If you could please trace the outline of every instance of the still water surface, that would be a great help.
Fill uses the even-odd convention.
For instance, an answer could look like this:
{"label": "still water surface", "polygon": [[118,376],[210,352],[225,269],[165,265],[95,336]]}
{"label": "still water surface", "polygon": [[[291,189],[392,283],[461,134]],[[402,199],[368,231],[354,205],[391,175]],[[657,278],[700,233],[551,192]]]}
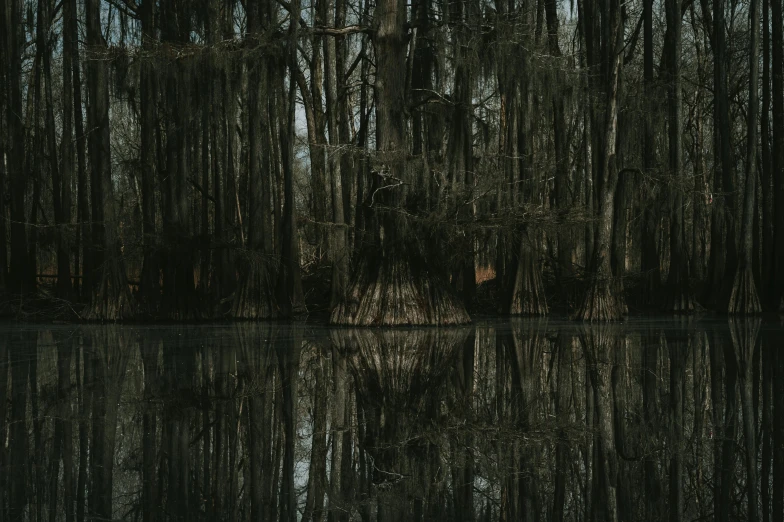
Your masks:
{"label": "still water surface", "polygon": [[773,459],[784,442],[771,419],[783,415],[784,373],[784,326],[758,321],[704,321],[687,319],[638,321],[597,327],[551,320],[488,321],[457,329],[336,329],[300,324],[244,324],[211,326],[0,325],[0,441],[0,520],[65,521],[102,520],[458,520],[655,520],[744,519],[767,516],[773,497]]}

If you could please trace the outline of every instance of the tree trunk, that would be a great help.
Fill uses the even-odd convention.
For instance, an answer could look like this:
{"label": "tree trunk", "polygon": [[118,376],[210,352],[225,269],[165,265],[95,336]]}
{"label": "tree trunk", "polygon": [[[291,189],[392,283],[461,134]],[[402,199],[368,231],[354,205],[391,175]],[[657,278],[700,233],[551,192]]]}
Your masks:
{"label": "tree trunk", "polygon": [[[272,79],[268,77],[270,69],[267,57],[252,54],[248,60],[248,113],[249,183],[250,191],[248,199],[249,216],[248,225],[248,235],[249,259],[235,296],[232,313],[234,317],[245,319],[269,319],[279,316],[278,304],[275,298],[274,276],[276,268],[272,264],[272,227],[270,222],[271,210],[271,168],[272,162],[270,148],[264,146],[274,124],[270,116],[268,97],[273,96],[274,86]],[[268,30],[272,20],[271,3],[252,0],[248,4],[248,38],[255,46],[261,45],[263,36]]]}
{"label": "tree trunk", "polygon": [[[46,86],[45,90],[46,106],[46,135],[47,153],[52,184],[54,215],[57,228],[56,240],[57,248],[57,294],[61,299],[70,300],[73,289],[71,282],[70,261],[70,249],[68,239],[71,211],[71,169],[73,165],[73,151],[71,138],[72,88],[69,75],[63,74],[63,103],[64,107],[63,136],[69,135],[67,147],[63,149],[63,165],[62,176],[59,166],[57,150],[51,65],[52,48],[47,40],[43,54],[43,63]],[[53,23],[53,7],[48,0],[40,3],[44,11],[43,15],[47,33],[51,30]]]}
{"label": "tree trunk", "polygon": [[[93,270],[92,224],[90,218],[90,212],[86,150],[87,137],[84,128],[82,108],[82,91],[80,65],[80,60],[78,50],[78,19],[77,7],[73,0],[68,0],[71,9],[63,11],[69,15],[64,20],[67,38],[64,38],[64,49],[71,57],[72,69],[69,73],[72,77],[74,99],[73,104],[77,165],[77,231],[75,247],[75,253],[74,274],[81,274],[82,278],[78,289],[82,301],[89,301],[92,292]],[[78,261],[81,255],[81,272]]]}
{"label": "tree trunk", "polygon": [[[332,267],[330,309],[334,309],[345,298],[349,273],[349,259],[347,245],[347,230],[344,224],[344,184],[342,179],[347,173],[342,172],[343,162],[341,148],[341,138],[338,127],[340,118],[339,107],[338,78],[345,76],[345,71],[338,69],[336,42],[332,37],[324,39],[325,83],[326,107],[330,149],[328,156],[328,163],[331,197],[332,223],[329,230],[329,253]],[[326,0],[320,0],[327,3],[326,25],[334,28],[336,5]]]}
{"label": "tree trunk", "polygon": [[[366,204],[372,221],[366,223],[372,245],[360,252],[356,271],[349,286],[346,301],[333,310],[330,319],[331,324],[352,325],[460,324],[470,321],[463,305],[450,291],[445,283],[432,273],[417,244],[412,244],[412,238],[403,218],[394,209],[406,208],[406,182],[413,181],[406,167],[407,142],[406,137],[406,3],[400,0],[383,0],[376,5],[375,16],[376,30],[373,38],[376,54],[376,142],[378,153],[376,171]],[[391,209],[381,211],[380,206]]]}
{"label": "tree trunk", "polygon": [[[159,256],[157,252],[155,179],[156,173],[156,150],[155,129],[158,124],[157,97],[158,90],[156,68],[156,62],[151,55],[142,60],[140,78],[141,144],[142,216],[143,254],[140,290],[140,297],[147,307],[154,310],[160,300],[160,275]],[[139,8],[141,16],[142,32],[142,47],[148,53],[153,53],[156,45],[156,4],[150,0],[144,0]]]}
{"label": "tree trunk", "polygon": [[26,155],[24,130],[22,92],[22,49],[25,39],[25,27],[22,17],[22,6],[20,0],[7,0],[7,10],[5,34],[9,35],[6,52],[8,63],[7,79],[8,85],[7,108],[6,113],[10,139],[6,155],[8,163],[10,196],[10,214],[11,224],[10,229],[11,252],[9,276],[10,289],[12,293],[23,294],[31,290],[33,286],[28,269],[28,252],[25,210],[25,195],[27,183],[27,176],[24,164]]}
{"label": "tree trunk", "polygon": [[616,145],[618,130],[618,102],[622,55],[623,31],[623,23],[620,6],[618,0],[613,0],[602,15],[607,23],[606,55],[603,60],[607,73],[603,87],[606,93],[604,112],[605,119],[602,140],[603,147],[599,172],[599,201],[595,231],[595,245],[590,267],[591,277],[583,302],[576,315],[578,319],[589,321],[609,321],[621,319],[627,312],[623,290],[622,281],[612,275],[610,248],[613,232],[613,220],[615,192],[618,180],[618,167],[616,163]]}
{"label": "tree trunk", "polygon": [[[7,72],[8,68],[6,54],[7,38],[3,42],[3,46],[0,52],[0,83],[3,87],[0,91],[0,291],[8,290],[9,275],[8,270],[7,216],[6,205],[6,198],[11,196],[6,191],[6,178],[7,174],[5,157],[6,153],[8,136],[6,131],[8,119],[6,115],[8,111],[8,93]],[[7,29],[5,2],[0,10],[0,28]],[[4,509],[0,499],[0,510]],[[1,484],[0,491],[4,491]]]}
{"label": "tree trunk", "polygon": [[[163,276],[163,305],[164,316],[177,320],[193,320],[202,316],[194,282],[193,249],[193,237],[191,225],[191,193],[189,152],[191,101],[189,64],[185,58],[178,58],[167,72],[165,84],[166,118],[166,168],[164,228],[168,249]],[[175,47],[188,44],[189,27],[187,13],[180,13],[178,9],[181,5],[173,0],[161,3],[162,39],[168,44]]]}
{"label": "tree trunk", "polygon": [[[128,285],[118,232],[119,224],[117,217],[111,168],[109,115],[109,88],[108,61],[101,59],[88,61],[88,87],[89,97],[88,118],[90,130],[90,160],[92,170],[93,202],[95,228],[94,235],[101,250],[98,279],[93,289],[90,305],[84,317],[89,320],[102,320],[113,321],[131,318],[135,312],[135,302]],[[85,9],[87,24],[87,42],[90,52],[102,55],[108,51],[101,29],[100,0],[86,0]]]}
{"label": "tree trunk", "polygon": [[735,274],[728,306],[728,314],[745,315],[759,314],[761,310],[753,272],[754,246],[754,217],[758,211],[755,204],[756,190],[759,98],[758,100],[759,72],[759,35],[760,17],[758,0],[751,0],[749,7],[749,25],[751,34],[749,44],[749,99],[747,117],[746,177],[742,211],[742,222],[739,263]]}
{"label": "tree trunk", "polygon": [[671,38],[664,44],[669,53],[669,70],[668,97],[669,119],[668,125],[669,151],[669,163],[672,186],[670,221],[670,259],[668,281],[668,298],[664,305],[666,310],[678,313],[690,313],[693,309],[685,242],[684,197],[685,186],[682,165],[683,148],[682,144],[683,124],[681,67],[682,29],[681,0],[668,0],[666,4],[667,20],[667,33]]}
{"label": "tree trunk", "polygon": [[[772,78],[773,162],[773,187],[774,227],[774,267],[784,266],[784,27],[783,4],[782,0],[770,0],[771,4],[772,39],[771,43],[772,53],[772,60],[771,64]],[[774,278],[772,304],[780,309],[784,304],[784,271],[775,269]]]}
{"label": "tree trunk", "polygon": [[762,228],[761,233],[762,251],[759,286],[761,306],[766,310],[775,310],[777,304],[774,300],[776,272],[774,268],[774,256],[775,250],[773,212],[774,214],[772,178],[773,160],[771,145],[772,139],[770,118],[771,108],[771,35],[770,8],[771,0],[762,0],[762,61],[763,65],[762,82],[762,103],[760,119],[760,138],[762,143],[761,183],[762,207]]}
{"label": "tree trunk", "polygon": [[[284,183],[284,195],[280,243],[281,266],[278,278],[278,299],[282,315],[287,316],[297,315],[306,311],[300,269],[299,240],[294,188],[294,154],[296,94],[297,46],[296,45],[301,7],[300,0],[292,0],[291,5],[290,21],[288,29],[288,40],[286,48],[286,63],[289,69],[289,84],[284,108],[284,117],[285,125],[281,125],[280,144]],[[282,83],[283,70],[277,82]],[[296,516],[293,512],[287,515]]]}
{"label": "tree trunk", "polygon": [[705,300],[717,309],[723,309],[730,292],[726,283],[728,274],[734,279],[737,262],[737,247],[733,214],[735,208],[734,187],[734,174],[730,131],[731,127],[729,115],[729,98],[727,80],[727,51],[724,0],[713,0],[713,32],[712,39],[714,62],[714,128],[715,136],[714,183],[713,190],[718,196],[714,205],[711,228],[711,250]]}

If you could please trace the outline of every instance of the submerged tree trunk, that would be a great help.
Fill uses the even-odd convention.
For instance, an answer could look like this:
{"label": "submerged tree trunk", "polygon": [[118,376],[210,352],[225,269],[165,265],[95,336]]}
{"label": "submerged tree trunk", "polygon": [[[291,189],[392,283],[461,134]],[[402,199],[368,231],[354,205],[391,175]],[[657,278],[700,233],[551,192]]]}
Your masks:
{"label": "submerged tree trunk", "polygon": [[118,232],[119,228],[114,197],[110,148],[108,64],[104,57],[108,50],[101,31],[101,2],[97,0],[86,0],[85,8],[87,23],[87,41],[89,52],[97,54],[97,58],[88,62],[88,89],[89,95],[88,118],[90,130],[90,161],[92,170],[93,200],[94,215],[98,217],[93,236],[99,241],[97,247],[101,249],[99,273],[92,294],[90,304],[84,317],[89,320],[107,320],[111,321],[129,319],[134,315],[136,305],[128,285]]}
{"label": "submerged tree trunk", "polygon": [[681,77],[682,21],[681,0],[668,0],[666,4],[667,20],[667,33],[670,37],[669,42],[664,43],[669,52],[669,73],[668,96],[669,118],[668,124],[669,136],[669,164],[672,181],[670,223],[670,256],[667,300],[664,305],[666,310],[678,313],[690,313],[694,307],[691,294],[688,263],[685,241],[684,199],[683,195],[685,188],[682,160],[683,146],[683,98]]}
{"label": "submerged tree trunk", "polygon": [[329,322],[340,325],[356,325],[457,324],[470,322],[462,302],[452,294],[447,285],[431,271],[411,233],[404,217],[397,211],[406,206],[406,183],[411,180],[405,160],[407,154],[405,93],[406,63],[406,3],[401,0],[383,0],[376,5],[376,30],[373,40],[376,52],[376,141],[378,152],[377,164],[369,199],[366,203],[372,213],[373,222],[368,224],[374,244],[360,251],[356,271],[349,286],[345,302],[334,308]]}
{"label": "submerged tree trunk", "polygon": [[[281,263],[278,278],[278,299],[282,315],[287,316],[296,315],[307,311],[304,299],[301,275],[297,213],[294,190],[294,170],[295,160],[294,155],[296,96],[297,45],[296,45],[301,8],[300,0],[292,0],[285,62],[288,66],[289,74],[289,83],[286,96],[280,96],[285,101],[280,136],[280,144],[284,183],[283,192],[283,211],[281,227],[280,246]],[[278,80],[282,85],[283,75],[282,71]],[[293,513],[288,514],[293,517]]]}
{"label": "submerged tree trunk", "polygon": [[749,44],[749,98],[747,120],[746,176],[742,210],[742,223],[739,261],[733,283],[728,305],[728,313],[742,315],[756,314],[762,312],[757,292],[753,270],[754,246],[754,217],[758,211],[755,204],[756,191],[758,130],[758,113],[759,101],[758,97],[759,75],[759,35],[760,17],[758,0],[751,0],[749,7],[749,25],[751,33]]}
{"label": "submerged tree trunk", "polygon": [[[268,58],[263,55],[251,54],[248,60],[248,109],[249,187],[248,206],[249,210],[248,231],[249,256],[233,302],[232,316],[244,319],[268,319],[277,317],[279,313],[274,284],[275,266],[273,262],[270,194],[273,159],[268,140],[273,134],[272,129],[275,122],[270,117],[268,97],[274,96],[274,78],[267,77],[271,70]],[[261,45],[272,21],[271,3],[254,0],[249,0],[248,5],[248,39],[255,47]]]}
{"label": "submerged tree trunk", "polygon": [[590,270],[590,278],[583,302],[575,317],[587,321],[609,321],[621,319],[627,312],[621,279],[613,276],[611,265],[611,255],[610,248],[612,240],[615,190],[618,182],[618,170],[616,154],[616,145],[618,133],[618,110],[623,38],[623,20],[620,4],[617,0],[613,0],[602,14],[607,26],[606,31],[604,65],[606,69],[605,81],[600,84],[605,92],[604,109],[603,114],[605,119],[601,142],[604,148],[600,156],[598,204],[595,228],[595,245],[593,255],[589,262]]}
{"label": "submerged tree trunk", "polygon": [[[56,236],[57,252],[57,293],[60,298],[70,300],[73,290],[71,282],[70,262],[69,229],[71,214],[71,173],[73,165],[73,146],[71,138],[72,92],[71,77],[66,73],[63,77],[63,144],[68,137],[68,144],[63,150],[62,160],[63,166],[62,171],[58,164],[57,144],[55,124],[51,62],[52,46],[47,42],[43,57],[44,73],[46,85],[46,137],[52,187],[55,223],[58,227]],[[44,15],[47,31],[51,30],[53,23],[53,14],[54,6],[46,2],[41,4],[44,8]],[[66,63],[67,53],[63,53],[65,70],[70,70],[70,63]]]}
{"label": "submerged tree trunk", "polygon": [[734,276],[737,262],[737,246],[733,213],[735,205],[734,189],[734,175],[731,140],[731,126],[729,114],[729,98],[727,80],[727,58],[726,29],[724,0],[713,0],[713,20],[712,39],[714,63],[714,154],[714,193],[720,194],[713,209],[711,229],[711,244],[708,279],[706,286],[705,300],[715,308],[722,309],[730,292],[725,281],[727,273]]}
{"label": "submerged tree trunk", "polygon": [[[771,37],[772,58],[771,62],[772,78],[773,164],[773,178],[774,236],[774,266],[779,267],[784,266],[784,25],[783,4],[782,0],[771,0],[771,18],[772,32]],[[781,309],[784,305],[784,270],[776,269],[774,275],[773,296],[771,300],[774,307]]]}
{"label": "submerged tree trunk", "polygon": [[[160,299],[160,269],[156,243],[156,203],[155,199],[156,151],[155,129],[158,124],[156,62],[152,56],[145,56],[142,62],[140,76],[141,118],[141,146],[142,214],[143,255],[140,290],[140,298],[149,309],[157,306]],[[156,6],[153,0],[144,0],[139,7],[142,27],[142,47],[148,53],[154,53],[157,31],[156,24]]]}
{"label": "submerged tree trunk", "polygon": [[25,210],[25,195],[27,179],[24,163],[26,151],[24,131],[22,91],[22,56],[25,39],[25,26],[23,22],[22,3],[18,0],[7,0],[4,34],[8,35],[6,53],[8,64],[7,78],[8,90],[6,115],[10,138],[9,147],[6,153],[8,160],[10,208],[10,237],[11,245],[9,275],[9,286],[12,293],[23,294],[31,290],[33,286],[28,269],[28,252]]}
{"label": "submerged tree trunk", "polygon": [[[177,320],[191,320],[200,318],[202,313],[194,282],[193,245],[191,197],[191,183],[187,180],[191,175],[190,148],[191,134],[190,130],[191,102],[190,60],[179,56],[165,74],[166,132],[165,163],[166,175],[164,186],[165,198],[163,225],[168,248],[163,273],[163,316]],[[178,13],[179,2],[168,0],[161,3],[162,38],[167,44],[176,48],[188,44],[190,27],[187,13]]]}
{"label": "submerged tree trunk", "polygon": [[548,310],[540,266],[539,262],[536,258],[532,246],[534,241],[526,231],[519,240],[519,247],[517,255],[513,257],[513,277],[510,295],[511,299],[508,309],[509,315],[546,315]]}

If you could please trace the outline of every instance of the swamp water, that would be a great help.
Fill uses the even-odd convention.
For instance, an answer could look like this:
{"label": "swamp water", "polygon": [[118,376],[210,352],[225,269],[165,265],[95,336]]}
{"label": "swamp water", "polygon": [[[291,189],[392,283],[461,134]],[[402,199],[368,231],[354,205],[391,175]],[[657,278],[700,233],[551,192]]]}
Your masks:
{"label": "swamp water", "polygon": [[486,321],[466,327],[441,329],[337,329],[301,324],[242,324],[207,326],[0,325],[0,520],[335,520],[392,521],[415,520],[649,520],[739,519],[765,515],[772,499],[773,459],[784,446],[773,420],[783,415],[784,375],[783,326],[758,320],[705,321],[685,319],[636,321],[596,326],[550,320]]}

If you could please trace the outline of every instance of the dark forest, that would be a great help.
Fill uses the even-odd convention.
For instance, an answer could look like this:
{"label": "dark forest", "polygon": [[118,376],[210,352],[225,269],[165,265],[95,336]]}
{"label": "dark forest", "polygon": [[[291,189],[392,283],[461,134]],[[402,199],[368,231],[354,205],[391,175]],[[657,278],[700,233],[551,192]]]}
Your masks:
{"label": "dark forest", "polygon": [[743,316],[782,309],[784,242],[784,74],[782,0],[664,0],[577,0],[442,1],[356,0],[160,0],[3,0],[0,15],[0,296],[4,313],[28,318],[43,314],[102,321],[128,320],[273,319],[320,312],[336,325],[460,324],[470,321],[469,313],[543,315],[554,312],[589,321],[615,320],[637,311],[688,313],[705,309]]}

